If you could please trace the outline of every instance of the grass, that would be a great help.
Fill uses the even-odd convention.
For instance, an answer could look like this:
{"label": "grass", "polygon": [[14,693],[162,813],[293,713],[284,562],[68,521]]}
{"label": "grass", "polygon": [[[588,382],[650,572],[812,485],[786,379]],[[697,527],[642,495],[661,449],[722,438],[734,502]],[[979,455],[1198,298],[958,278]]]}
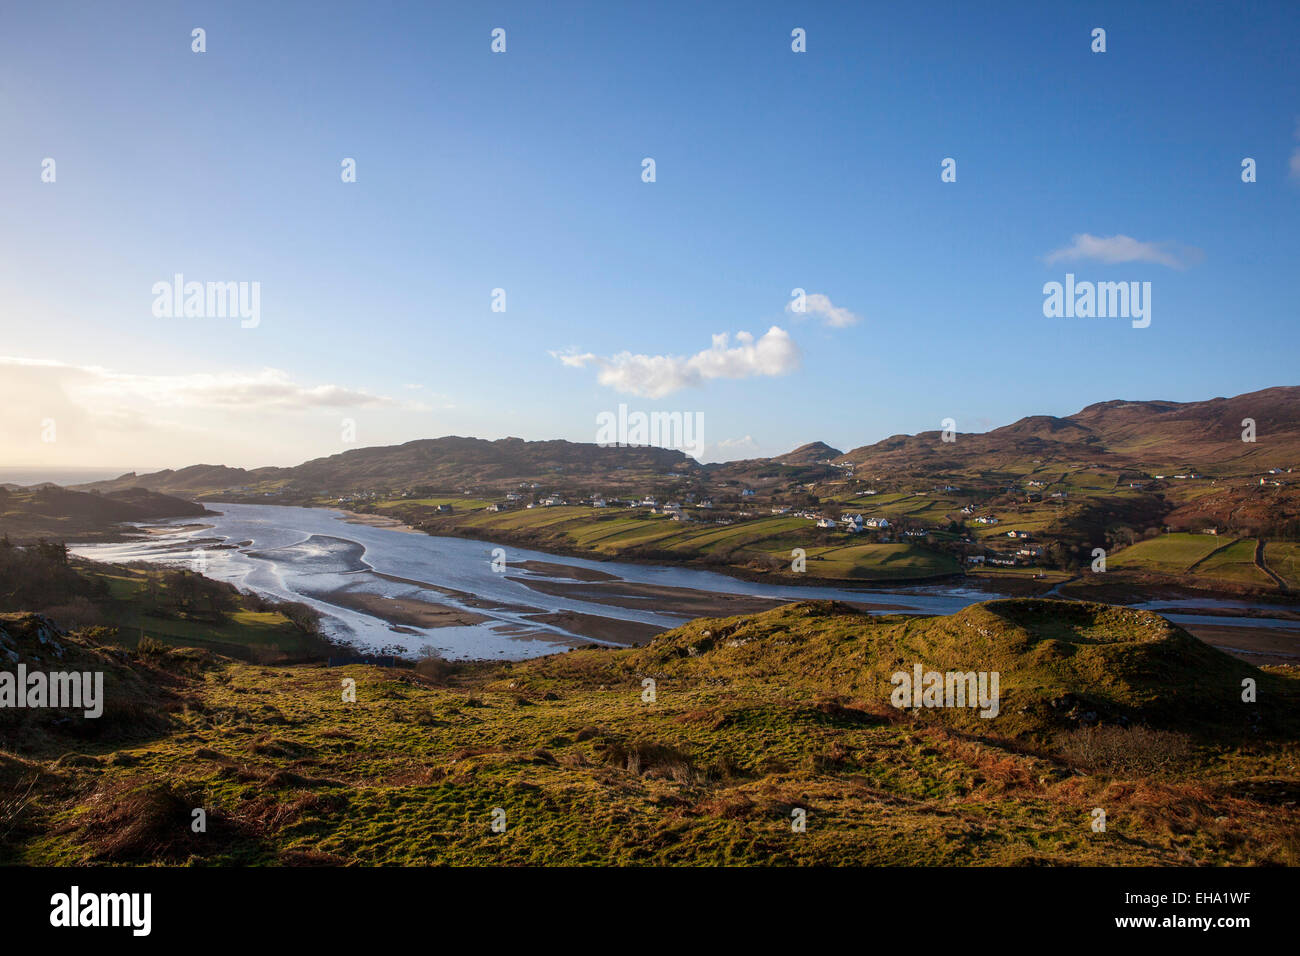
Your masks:
{"label": "grass", "polygon": [[[737,519],[726,526],[707,521],[680,522],[639,510],[558,506],[499,513],[476,514],[453,521],[456,531],[490,539],[511,537],[528,546],[583,551],[606,557],[639,557],[650,551],[660,561],[674,554],[685,560],[732,563],[742,567],[758,556],[769,555],[787,564],[793,548],[803,547],[811,558],[807,573],[830,579],[890,581],[940,576],[960,572],[956,560],[938,551],[915,544],[863,543],[845,532],[818,529],[806,518],[777,515]],[[928,507],[929,503],[917,501],[913,507]]]}
{"label": "grass", "polygon": [[1300,590],[1300,543],[1290,542],[1268,541],[1264,549],[1264,559],[1269,568],[1287,582],[1288,586],[1294,590]]}
{"label": "grass", "polygon": [[816,548],[807,550],[807,572],[817,577],[883,580],[891,578],[912,579],[945,574],[957,573],[960,569],[956,560],[950,556],[916,544],[900,543],[883,543]]}
{"label": "grass", "polygon": [[1145,570],[1174,575],[1186,573],[1197,562],[1203,560],[1224,545],[1224,541],[1215,535],[1184,533],[1172,533],[1141,541],[1108,557],[1108,565],[1124,570]]}
{"label": "grass", "polygon": [[103,581],[107,588],[108,600],[98,602],[92,622],[117,629],[123,642],[132,647],[144,636],[173,647],[193,647],[250,659],[304,658],[317,657],[329,651],[330,646],[317,635],[296,625],[282,612],[273,608],[249,607],[261,603],[240,595],[234,595],[231,609],[217,615],[188,615],[175,609],[167,599],[164,572],[85,562],[79,566],[82,575],[91,581]]}
{"label": "grass", "polygon": [[[1097,606],[1003,600],[934,619],[870,618],[822,601],[791,605],[755,616],[695,621],[638,650],[577,650],[520,664],[457,665],[428,672],[370,667],[265,666],[165,652],[131,665],[137,689],[166,684],[175,699],[147,704],[168,717],[164,732],[144,726],[124,740],[0,737],[0,831],[11,831],[0,856],[8,864],[163,862],[204,864],[523,865],[618,863],[636,865],[1019,864],[1150,865],[1296,863],[1300,814],[1295,805],[1295,680],[1228,659],[1151,614]],[[998,667],[1003,673],[1003,711],[993,722],[942,711],[898,711],[888,704],[888,673],[918,656],[931,666]],[[1077,734],[1083,706],[1123,712],[1149,729],[1131,737],[1117,728],[1094,740]],[[1252,732],[1235,690],[1241,672],[1260,680],[1263,721]],[[207,809],[208,834],[189,832],[190,811]],[[1091,832],[1091,808],[1107,808],[1107,833]],[[33,781],[39,800],[5,802]],[[340,699],[343,679],[356,681],[356,702]],[[807,811],[807,832],[791,828],[794,809]],[[655,701],[642,698],[647,676],[657,681]],[[493,832],[494,811],[504,811],[505,832]],[[1174,747],[1163,735],[1176,731],[1188,739]],[[1149,759],[1117,761],[1135,750]]]}
{"label": "grass", "polygon": [[1194,568],[1192,572],[1195,576],[1260,587],[1270,587],[1274,582],[1253,562],[1257,543],[1255,538],[1244,538],[1230,543],[1216,551]]}

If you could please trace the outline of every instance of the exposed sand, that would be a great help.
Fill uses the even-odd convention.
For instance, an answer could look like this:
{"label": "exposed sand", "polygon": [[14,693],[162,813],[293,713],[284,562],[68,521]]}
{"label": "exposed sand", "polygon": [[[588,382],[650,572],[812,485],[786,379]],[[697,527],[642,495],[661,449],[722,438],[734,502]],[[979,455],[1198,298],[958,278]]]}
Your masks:
{"label": "exposed sand", "polygon": [[644,644],[665,629],[651,624],[620,620],[568,610],[562,610],[557,612],[541,613],[527,616],[529,620],[560,627],[572,634],[578,634],[593,640],[629,646]]}
{"label": "exposed sand", "polygon": [[621,580],[617,575],[598,570],[556,563],[533,560],[521,561],[509,566],[550,576],[588,582]]}
{"label": "exposed sand", "polygon": [[343,510],[346,523],[382,528],[416,534],[424,533],[391,516],[364,514]]}
{"label": "exposed sand", "polygon": [[[665,629],[651,624],[632,622],[569,610],[547,612],[540,608],[489,601],[468,593],[422,581],[371,571],[374,576],[397,583],[406,584],[454,597],[468,607],[490,610],[508,610],[524,614],[528,620],[561,628],[573,635],[589,640],[628,646],[642,644]],[[380,618],[399,630],[406,627],[431,628],[474,625],[494,622],[492,616],[412,597],[390,598],[353,585],[315,595],[318,599]],[[575,645],[582,641],[539,629],[531,630],[521,627],[509,627],[502,629],[516,640],[538,640]]]}
{"label": "exposed sand", "polygon": [[1208,644],[1256,665],[1269,664],[1300,664],[1300,632],[1258,627],[1223,625],[1184,624],[1180,625],[1187,631]]}
{"label": "exposed sand", "polygon": [[394,625],[431,629],[450,626],[472,626],[492,621],[489,617],[465,610],[408,597],[392,598],[366,591],[341,589],[315,596],[324,601],[374,616]]}
{"label": "exposed sand", "polygon": [[[626,608],[648,610],[690,618],[701,617],[718,617],[757,613],[798,600],[710,592],[666,585],[633,583],[619,580],[614,582],[576,583],[561,581],[546,581],[517,577],[511,579],[545,594]],[[906,611],[911,609],[899,605],[859,602],[842,602],[858,609],[880,611]]]}
{"label": "exposed sand", "polygon": [[373,570],[374,575],[392,582],[411,585],[453,597],[467,606],[487,610],[498,609],[518,612],[541,613],[542,609],[524,605],[517,605],[483,599],[473,594],[424,581],[394,575]]}
{"label": "exposed sand", "polygon": [[142,526],[137,529],[153,536],[159,536],[189,532],[212,528],[212,524],[196,523],[187,523],[189,524],[177,525]]}

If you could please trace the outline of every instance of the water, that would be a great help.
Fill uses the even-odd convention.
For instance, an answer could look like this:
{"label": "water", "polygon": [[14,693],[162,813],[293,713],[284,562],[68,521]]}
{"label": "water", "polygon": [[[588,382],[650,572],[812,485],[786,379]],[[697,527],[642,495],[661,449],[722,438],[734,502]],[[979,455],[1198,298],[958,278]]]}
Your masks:
{"label": "water", "polygon": [[133,468],[129,467],[109,468],[18,466],[0,467],[0,484],[14,484],[24,486],[51,483],[66,487],[72,485],[114,479],[134,470],[139,474],[145,474],[158,469]]}
{"label": "water", "polygon": [[[532,619],[538,612],[571,611],[669,628],[689,618],[662,609],[626,608],[534,591],[526,582],[556,582],[570,580],[517,567],[529,560],[614,574],[622,581],[782,599],[827,598],[896,606],[912,613],[947,614],[997,595],[965,586],[923,586],[865,590],[763,584],[696,569],[586,560],[506,546],[506,574],[493,571],[493,544],[350,523],[336,510],[268,505],[208,504],[221,514],[153,523],[176,525],[177,531],[122,543],[75,545],[69,549],[79,556],[107,562],[143,561],[183,566],[271,597],[305,602],[324,614],[323,627],[330,636],[365,650],[412,654],[428,644],[451,659],[474,658],[518,659],[545,654],[591,641],[561,626]],[[484,623],[438,627],[395,626],[364,610],[340,606],[327,598],[341,589],[393,598],[416,598],[488,618]],[[1171,621],[1300,628],[1300,623],[1168,613]],[[1153,602],[1150,607],[1251,607],[1246,602],[1194,600]],[[381,578],[380,573],[401,577],[403,582]]]}

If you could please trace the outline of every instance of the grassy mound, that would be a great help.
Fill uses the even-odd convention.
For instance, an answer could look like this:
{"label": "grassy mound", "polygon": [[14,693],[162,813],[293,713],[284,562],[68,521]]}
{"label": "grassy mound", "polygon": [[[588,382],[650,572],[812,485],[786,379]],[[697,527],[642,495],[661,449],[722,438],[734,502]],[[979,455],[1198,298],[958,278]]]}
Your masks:
{"label": "grassy mound", "polygon": [[[55,633],[66,659],[94,660],[115,669],[115,686],[165,722],[165,729],[120,743],[70,740],[60,724],[0,740],[0,864],[579,865],[586,864],[737,865],[1054,864],[1151,865],[1300,863],[1299,734],[1282,719],[1250,722],[1238,709],[1240,675],[1258,680],[1261,714],[1290,705],[1295,678],[1263,672],[1217,653],[1155,615],[1104,606],[1038,601],[997,601],[940,618],[871,617],[833,603],[801,603],[752,616],[691,622],[638,649],[585,648],[530,661],[465,663],[435,668],[258,664],[149,646],[147,652]],[[988,721],[967,710],[900,710],[890,705],[890,675],[919,661],[928,669],[1000,669],[1001,713]],[[31,617],[0,623],[28,655],[48,622]],[[1105,833],[1090,828],[1097,806],[1108,813]],[[355,701],[340,696],[344,678],[355,680]],[[197,809],[206,812],[206,831],[191,826]]]}
{"label": "grassy mound", "polygon": [[160,734],[170,726],[170,715],[186,704],[185,690],[192,677],[213,663],[205,653],[194,651],[168,651],[164,646],[147,643],[132,652],[109,642],[115,634],[100,627],[69,633],[43,614],[0,614],[0,668],[15,674],[21,662],[29,673],[103,673],[102,715],[95,718],[84,717],[85,709],[0,707],[0,747],[13,752],[34,753],[59,744],[122,742]]}
{"label": "grassy mound", "polygon": [[[918,663],[927,672],[998,672],[1000,708],[995,718],[980,718],[973,708],[934,708],[939,719],[969,731],[1003,737],[1040,737],[1067,728],[1093,724],[1142,725],[1200,735],[1274,733],[1290,730],[1297,702],[1291,683],[1210,647],[1154,613],[1107,605],[1033,599],[989,601],[940,618],[872,617],[835,602],[802,602],[753,616],[699,620],[662,635],[639,653],[641,666],[656,675],[736,680],[742,677],[782,679],[809,693],[849,695],[887,704],[896,672],[912,675]],[[1245,679],[1256,681],[1257,703],[1244,703],[1241,696]]]}

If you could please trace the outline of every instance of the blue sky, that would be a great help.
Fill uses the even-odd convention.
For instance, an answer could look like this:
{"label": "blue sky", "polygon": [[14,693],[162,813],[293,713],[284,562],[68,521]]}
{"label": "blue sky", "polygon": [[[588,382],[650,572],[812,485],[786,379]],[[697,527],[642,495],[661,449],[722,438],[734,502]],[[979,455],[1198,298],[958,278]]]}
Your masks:
{"label": "blue sky", "polygon": [[[1300,6],[1285,2],[1219,8],[1217,4],[660,4],[22,4],[0,12],[0,376],[0,464],[178,466],[190,463],[285,464],[346,449],[339,423],[352,418],[360,445],[453,434],[594,440],[596,414],[617,408],[703,412],[710,459],[775,454],[816,439],[847,449],[953,418],[967,432],[1115,398],[1195,400],[1296,382],[1300,108]],[[1150,281],[1152,321],[1044,318],[1042,285],[1069,272],[1090,280]],[[261,320],[155,317],[151,286],[179,272],[188,280],[260,282]],[[740,355],[689,365],[720,334],[761,336],[777,325],[785,338],[775,363]],[[1136,260],[1045,260],[1080,237],[1135,239]],[[843,328],[785,310],[797,286],[859,319]],[[682,376],[682,369],[721,366],[738,377]],[[342,158],[356,158],[357,183],[340,182]],[[807,30],[807,53],[791,52],[792,28]],[[943,158],[957,159],[957,182],[940,182]],[[1240,181],[1245,156],[1258,161],[1258,182]],[[207,52],[191,52],[192,28],[206,29]],[[507,52],[489,50],[494,27],[506,29]],[[506,289],[507,312],[490,311],[492,289]],[[1091,52],[1093,27],[1106,29],[1107,52]],[[621,392],[643,366],[653,385]],[[56,159],[57,181],[41,182],[43,158]],[[656,182],[642,182],[642,158],[655,158]]]}

